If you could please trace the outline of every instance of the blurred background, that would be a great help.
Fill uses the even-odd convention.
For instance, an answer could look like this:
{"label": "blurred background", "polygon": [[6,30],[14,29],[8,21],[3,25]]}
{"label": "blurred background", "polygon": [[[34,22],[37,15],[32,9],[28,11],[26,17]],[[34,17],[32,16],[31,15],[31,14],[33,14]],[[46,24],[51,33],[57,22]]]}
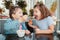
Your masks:
{"label": "blurred background", "polygon": [[[59,17],[59,6],[60,5],[59,2],[60,2],[60,0],[0,0],[0,15],[5,15],[5,17],[8,16],[9,13],[9,9],[13,4],[15,7],[16,5],[22,6],[22,8],[24,12],[27,12],[29,16],[30,13],[29,13],[29,10],[33,9],[33,6],[38,2],[42,1],[46,6],[50,10],[51,9],[51,6],[53,8],[56,7],[54,14],[55,13],[55,15],[57,18],[60,19],[60,17]],[[2,17],[2,18],[0,17],[0,19],[3,19],[4,17]],[[53,6],[55,4],[55,6]],[[22,4],[24,4],[22,5]],[[54,10],[52,9],[52,10]],[[54,2],[55,2],[55,3]],[[56,4],[57,3],[57,4]],[[52,6],[53,6],[53,7]],[[57,7],[56,6],[57,6]]]}

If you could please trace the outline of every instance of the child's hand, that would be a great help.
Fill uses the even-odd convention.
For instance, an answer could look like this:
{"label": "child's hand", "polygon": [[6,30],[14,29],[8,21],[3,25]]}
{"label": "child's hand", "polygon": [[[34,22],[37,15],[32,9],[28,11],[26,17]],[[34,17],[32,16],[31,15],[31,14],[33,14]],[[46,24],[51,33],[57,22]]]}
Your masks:
{"label": "child's hand", "polygon": [[28,20],[30,21],[27,23],[32,25],[32,20]]}
{"label": "child's hand", "polygon": [[27,30],[25,31],[26,35],[29,35],[31,33],[29,32],[31,31]]}

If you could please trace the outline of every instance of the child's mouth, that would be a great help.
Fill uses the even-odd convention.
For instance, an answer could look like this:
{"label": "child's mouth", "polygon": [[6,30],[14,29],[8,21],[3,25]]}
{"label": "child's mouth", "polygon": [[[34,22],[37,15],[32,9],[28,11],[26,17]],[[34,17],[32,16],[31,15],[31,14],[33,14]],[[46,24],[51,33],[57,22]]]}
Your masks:
{"label": "child's mouth", "polygon": [[35,16],[36,20],[38,17],[36,14]]}

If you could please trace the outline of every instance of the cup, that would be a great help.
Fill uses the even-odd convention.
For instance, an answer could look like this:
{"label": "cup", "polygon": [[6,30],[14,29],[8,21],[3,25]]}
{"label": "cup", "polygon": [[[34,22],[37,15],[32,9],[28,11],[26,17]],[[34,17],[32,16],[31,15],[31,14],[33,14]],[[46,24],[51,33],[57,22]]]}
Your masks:
{"label": "cup", "polygon": [[24,37],[25,33],[25,30],[17,30],[17,33],[18,37]]}

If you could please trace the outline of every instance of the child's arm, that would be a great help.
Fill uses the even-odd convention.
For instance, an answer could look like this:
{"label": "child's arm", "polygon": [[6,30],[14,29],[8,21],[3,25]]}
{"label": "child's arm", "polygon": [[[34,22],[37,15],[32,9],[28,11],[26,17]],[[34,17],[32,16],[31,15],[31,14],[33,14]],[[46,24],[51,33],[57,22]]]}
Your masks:
{"label": "child's arm", "polygon": [[48,30],[39,30],[41,29],[37,30],[36,28],[35,32],[36,30],[36,34],[50,34],[54,32],[54,26],[52,25],[50,25]]}
{"label": "child's arm", "polygon": [[[50,17],[48,17],[46,21],[47,21],[47,22],[48,29],[46,30],[36,30],[36,34],[50,34],[54,32],[54,22],[52,18]],[[43,28],[44,28],[44,27],[43,26]]]}
{"label": "child's arm", "polygon": [[30,24],[28,23],[29,26],[35,29],[39,28],[38,27]]}

